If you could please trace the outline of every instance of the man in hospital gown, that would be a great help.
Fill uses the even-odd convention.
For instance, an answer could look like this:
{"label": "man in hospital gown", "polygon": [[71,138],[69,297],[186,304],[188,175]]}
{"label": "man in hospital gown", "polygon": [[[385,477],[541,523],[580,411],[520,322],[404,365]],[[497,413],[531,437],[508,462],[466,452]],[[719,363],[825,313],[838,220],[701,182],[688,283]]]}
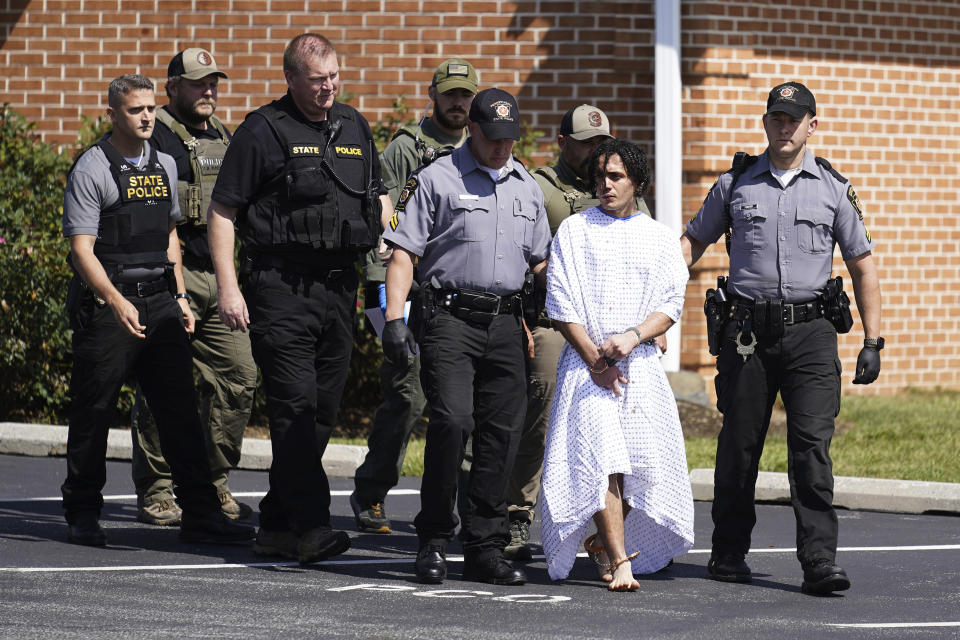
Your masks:
{"label": "man in hospital gown", "polygon": [[599,571],[613,590],[633,590],[639,587],[632,574],[659,571],[693,546],[693,507],[682,434],[676,404],[652,338],[666,331],[681,316],[688,273],[675,232],[636,210],[636,197],[644,192],[650,179],[643,151],[626,141],[610,140],[594,151],[592,185],[602,204],[563,221],[553,241],[548,272],[546,309],[567,340],[558,365],[557,387],[548,430],[543,479],[544,513],[541,534],[551,579],[563,579],[569,574],[581,543],[593,519],[606,554]]}

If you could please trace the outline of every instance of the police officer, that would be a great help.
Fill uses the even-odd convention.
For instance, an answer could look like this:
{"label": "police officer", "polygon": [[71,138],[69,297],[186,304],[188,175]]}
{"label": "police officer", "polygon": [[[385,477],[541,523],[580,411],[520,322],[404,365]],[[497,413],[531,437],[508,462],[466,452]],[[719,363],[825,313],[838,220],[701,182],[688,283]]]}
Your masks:
{"label": "police officer", "polygon": [[771,89],[762,121],[768,141],[767,150],[750,164],[722,174],[680,240],[689,266],[731,226],[730,267],[723,326],[715,379],[718,407],[725,417],[718,440],[713,515],[714,529],[708,571],[715,580],[749,583],[752,575],[744,560],[755,521],[754,490],[760,456],[775,397],[779,391],[787,414],[790,489],[797,523],[797,555],[803,570],[803,591],[824,594],[849,588],[849,577],[835,562],[838,527],[833,504],[833,479],[829,448],[840,403],[841,373],[837,350],[837,330],[849,330],[853,319],[836,310],[843,301],[829,280],[834,246],[838,245],[851,277],[865,336],[853,383],[870,384],[880,372],[880,286],[871,251],[875,245],[864,223],[860,204],[851,184],[827,163],[806,148],[818,125],[815,97],[803,84],[788,81]]}
{"label": "police officer", "polygon": [[121,386],[131,375],[138,381],[155,415],[164,454],[169,462],[182,512],[181,539],[194,542],[241,542],[253,538],[253,528],[231,522],[221,511],[204,452],[202,429],[197,411],[187,333],[194,330],[194,318],[185,297],[175,220],[179,217],[174,160],[148,143],[153,130],[156,105],[152,81],[140,75],[123,75],[110,82],[107,112],[113,131],[82,155],[68,177],[63,212],[64,235],[70,238],[70,263],[76,274],[71,282],[67,305],[73,331],[72,406],[67,445],[67,476],[62,489],[70,542],[101,547],[107,539],[98,521],[103,502],[107,434],[114,417]]}
{"label": "police officer", "polygon": [[524,584],[526,575],[503,559],[502,551],[509,538],[504,491],[515,452],[525,400],[524,336],[519,295],[527,269],[542,273],[549,250],[549,231],[541,193],[534,180],[510,153],[520,134],[518,105],[511,94],[495,88],[478,92],[469,110],[468,143],[409,177],[384,237],[396,249],[387,271],[387,307],[383,341],[385,356],[398,361],[416,348],[411,330],[403,321],[403,307],[414,276],[414,256],[418,258],[417,277],[425,303],[415,308],[422,313],[422,381],[431,409],[421,490],[421,510],[414,520],[420,544],[415,569],[420,582],[441,583],[446,575],[445,549],[459,522],[454,513],[459,468],[468,436],[472,435],[473,455],[461,532],[465,558],[464,577],[496,584]]}
{"label": "police officer", "polygon": [[[330,490],[321,460],[331,433],[346,380],[354,336],[358,257],[377,244],[383,206],[390,212],[370,127],[358,111],[335,100],[339,84],[339,66],[334,45],[324,36],[307,32],[294,38],[285,49],[283,67],[289,92],[282,98],[247,114],[228,149],[214,190],[208,218],[209,237],[219,290],[219,317],[233,330],[250,330],[253,353],[263,375],[273,454],[269,491],[260,504],[260,527],[253,551],[312,562],[344,552],[350,545],[348,534],[330,529]],[[234,219],[241,235],[243,294],[238,285],[234,262]]]}
{"label": "police officer", "polygon": [[[368,440],[368,453],[355,474],[355,490],[350,498],[358,530],[370,533],[389,533],[391,525],[384,504],[387,493],[398,481],[410,433],[422,415],[426,402],[420,384],[420,355],[416,354],[395,362],[386,357],[382,362],[380,374],[383,400],[376,413]],[[406,125],[399,130],[381,155],[383,179],[392,203],[398,202],[403,185],[414,170],[461,146],[466,139],[466,121],[470,105],[477,90],[477,72],[467,60],[452,58],[440,63],[435,72],[427,93],[433,105],[433,114],[417,123]],[[366,255],[364,274],[367,285],[366,294],[367,301],[380,301],[385,311],[384,284],[386,269],[382,259],[389,256],[389,252],[370,251]]]}
{"label": "police officer", "polygon": [[[202,48],[189,48],[175,55],[169,63],[166,91],[170,103],[156,111],[157,122],[151,140],[152,145],[175,158],[178,176],[177,193],[182,216],[178,222],[187,300],[196,319],[194,332],[190,342],[194,364],[200,375],[199,389],[201,420],[205,427],[206,451],[223,512],[233,519],[246,519],[252,515],[251,507],[235,500],[227,484],[228,473],[240,460],[243,435],[252,407],[257,382],[256,371],[247,334],[230,330],[219,320],[216,302],[216,284],[206,232],[206,214],[212,190],[231,136],[215,114],[219,80],[227,77],[217,66],[212,54]],[[160,525],[177,524],[181,512],[174,502],[169,467],[161,454],[156,426],[138,388],[132,414],[132,473],[137,493],[139,521]]]}
{"label": "police officer", "polygon": [[[504,553],[510,559],[529,560],[533,557],[528,541],[540,487],[545,440],[556,382],[557,363],[565,341],[545,312],[541,312],[531,330],[529,374],[527,385],[527,407],[516,458],[507,489],[511,539]],[[587,185],[589,158],[599,144],[611,139],[609,119],[597,106],[582,104],[568,110],[562,118],[557,138],[560,154],[554,165],[536,169],[533,174],[543,193],[551,234],[555,234],[561,222],[569,216],[601,204]],[[636,199],[638,211],[650,215],[642,196]],[[666,344],[661,334],[660,341],[663,349]]]}

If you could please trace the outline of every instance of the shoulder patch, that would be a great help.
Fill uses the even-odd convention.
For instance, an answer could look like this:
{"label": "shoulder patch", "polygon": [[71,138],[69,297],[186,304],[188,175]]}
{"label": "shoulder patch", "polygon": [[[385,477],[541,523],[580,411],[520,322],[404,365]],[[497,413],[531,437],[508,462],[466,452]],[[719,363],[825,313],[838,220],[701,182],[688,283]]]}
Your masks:
{"label": "shoulder patch", "polygon": [[418,180],[414,177],[410,177],[405,184],[401,192],[397,203],[394,208],[394,213],[389,222],[391,230],[395,230],[399,224],[399,214],[405,211],[405,206],[416,190],[418,186]]}
{"label": "shoulder patch", "polygon": [[[855,210],[860,220],[863,221],[863,215],[862,210],[859,199],[852,185],[849,185],[846,194],[848,199]],[[869,233],[868,238],[869,240]]]}

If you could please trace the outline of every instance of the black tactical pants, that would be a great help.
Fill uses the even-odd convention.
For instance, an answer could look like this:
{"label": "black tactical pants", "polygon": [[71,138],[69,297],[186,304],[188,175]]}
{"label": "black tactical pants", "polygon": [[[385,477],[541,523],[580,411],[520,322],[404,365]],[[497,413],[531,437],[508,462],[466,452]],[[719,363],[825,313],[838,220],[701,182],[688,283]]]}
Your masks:
{"label": "black tactical pants", "polygon": [[787,327],[781,339],[759,337],[755,353],[744,362],[733,341],[736,330],[735,322],[728,322],[717,363],[718,373],[715,379],[719,409],[725,414],[718,442],[715,476],[715,495],[712,510],[714,525],[712,544],[714,554],[745,554],[749,551],[751,531],[756,521],[754,494],[759,462],[776,394],[780,392],[787,416],[788,472],[792,503],[797,523],[797,555],[802,565],[820,559],[835,560],[838,526],[833,506],[833,476],[829,449],[840,404],[840,363],[837,353],[836,331],[829,321],[823,318]]}
{"label": "black tactical pants", "polygon": [[106,481],[105,461],[108,430],[116,420],[117,402],[122,384],[133,376],[140,385],[158,424],[161,449],[170,466],[178,502],[184,511],[196,513],[219,511],[220,505],[208,465],[192,376],[192,358],[179,304],[165,291],[143,298],[127,297],[139,312],[140,323],[146,327],[144,340],[131,336],[120,326],[110,308],[96,306],[91,296],[84,299],[72,317],[74,362],[71,380],[72,406],[67,445],[67,477],[62,487],[63,503],[68,523],[83,515],[99,516],[103,502],[101,491]]}
{"label": "black tactical pants", "polygon": [[330,489],[321,460],[333,428],[347,376],[354,337],[358,275],[350,264],[343,268],[310,276],[270,269],[254,271],[245,282],[244,294],[251,316],[251,341],[254,357],[261,370],[269,419],[273,459],[269,475],[269,491],[260,503],[260,524],[266,530],[306,532],[319,526],[329,526]]}
{"label": "black tactical pants", "polygon": [[414,521],[421,544],[432,543],[444,545],[453,537],[459,521],[454,512],[460,466],[468,437],[472,435],[473,460],[466,491],[467,497],[461,536],[465,555],[472,558],[502,551],[509,539],[505,492],[516,451],[526,398],[524,335],[519,317],[507,314],[496,316],[489,326],[461,320],[441,310],[429,320],[421,351],[422,364],[421,379],[431,409],[421,489],[421,510]]}

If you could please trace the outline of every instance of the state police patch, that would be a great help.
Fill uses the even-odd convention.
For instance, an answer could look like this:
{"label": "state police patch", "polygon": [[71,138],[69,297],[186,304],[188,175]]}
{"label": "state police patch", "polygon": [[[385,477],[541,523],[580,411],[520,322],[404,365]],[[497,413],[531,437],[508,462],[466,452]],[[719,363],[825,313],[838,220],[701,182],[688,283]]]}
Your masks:
{"label": "state police patch", "polygon": [[407,202],[413,195],[418,186],[418,182],[415,178],[411,177],[405,184],[398,201],[395,207],[395,211],[404,211]]}
{"label": "state police patch", "polygon": [[859,199],[852,186],[853,185],[849,185],[847,192],[847,197],[853,207],[857,213],[860,220],[862,221],[863,217],[862,210]]}

